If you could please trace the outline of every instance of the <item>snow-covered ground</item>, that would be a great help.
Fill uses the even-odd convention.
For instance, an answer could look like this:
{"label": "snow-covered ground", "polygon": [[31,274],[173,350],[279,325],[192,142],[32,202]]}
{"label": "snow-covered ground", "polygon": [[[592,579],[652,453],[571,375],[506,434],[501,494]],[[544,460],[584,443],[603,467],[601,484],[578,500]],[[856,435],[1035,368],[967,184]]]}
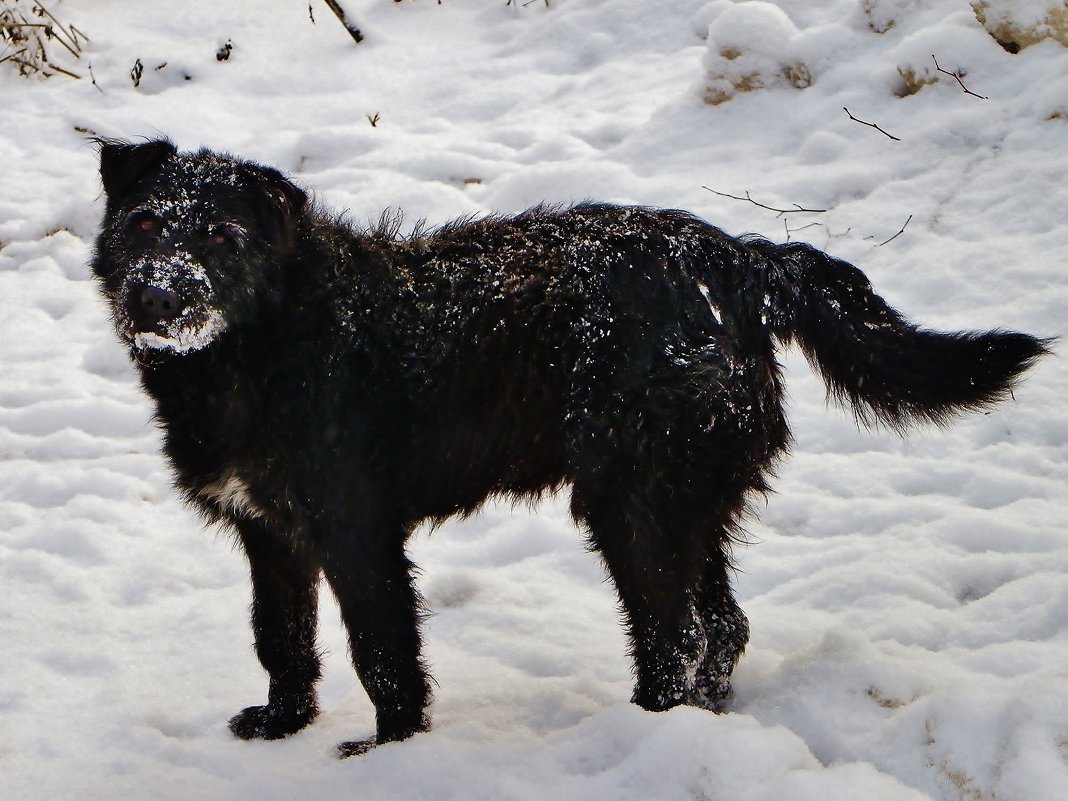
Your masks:
{"label": "snow-covered ground", "polygon": [[[239,743],[225,729],[228,715],[265,697],[266,681],[252,653],[245,564],[223,532],[206,531],[173,495],[149,413],[84,267],[102,207],[89,132],[102,136],[171,136],[183,149],[207,145],[277,165],[358,221],[392,205],[434,224],[462,214],[589,198],[689,208],[730,231],[805,240],[860,265],[892,304],[931,328],[1014,327],[1044,336],[1064,333],[1068,311],[1068,49],[1050,37],[1010,55],[982,28],[966,0],[778,0],[771,2],[608,0],[346,0],[367,38],[356,46],[320,0],[275,2],[69,0],[47,4],[91,37],[81,62],[63,62],[86,78],[27,81],[0,65],[0,798],[22,799],[701,799],[1054,801],[1068,797],[1068,377],[1064,357],[1046,358],[1006,405],[942,431],[860,433],[846,414],[826,407],[822,388],[796,353],[785,354],[796,448],[740,553],[739,595],[754,628],[729,715],[686,709],[652,715],[629,705],[630,675],[611,591],[557,496],[533,510],[491,504],[480,517],[416,536],[412,549],[434,615],[427,625],[428,655],[438,682],[434,731],[344,762],[333,759],[333,743],[371,733],[374,713],[354,677],[333,603],[324,598],[322,716],[309,730],[279,743]],[[1056,0],[982,2],[988,18],[1024,20],[1036,32]],[[708,190],[782,207],[826,210],[782,215]],[[129,73],[139,59],[144,72],[136,89]]]}

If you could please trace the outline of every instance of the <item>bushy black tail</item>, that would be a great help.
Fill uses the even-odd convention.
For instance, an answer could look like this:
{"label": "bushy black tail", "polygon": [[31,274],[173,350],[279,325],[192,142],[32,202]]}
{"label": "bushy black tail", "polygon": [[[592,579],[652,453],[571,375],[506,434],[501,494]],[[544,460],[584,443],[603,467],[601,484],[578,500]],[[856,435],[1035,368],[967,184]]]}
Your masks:
{"label": "bushy black tail", "polygon": [[945,423],[957,413],[981,409],[1007,396],[1021,374],[1049,350],[1050,341],[1011,331],[944,333],[916,328],[874,292],[868,280],[857,268],[804,244],[773,245],[761,239],[748,242],[767,273],[767,317],[780,341],[796,341],[812,365],[824,379],[833,398],[851,406],[859,421],[869,426],[879,422],[901,431],[913,422]]}

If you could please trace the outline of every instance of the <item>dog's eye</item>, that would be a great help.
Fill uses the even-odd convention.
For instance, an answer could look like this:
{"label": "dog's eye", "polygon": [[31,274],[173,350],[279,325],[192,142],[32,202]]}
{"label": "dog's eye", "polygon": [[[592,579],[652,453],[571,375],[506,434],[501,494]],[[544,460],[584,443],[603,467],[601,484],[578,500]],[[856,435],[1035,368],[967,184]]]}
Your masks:
{"label": "dog's eye", "polygon": [[162,223],[157,217],[149,213],[141,213],[133,216],[130,221],[130,227],[134,230],[145,235],[154,237],[159,235],[162,231]]}
{"label": "dog's eye", "polygon": [[221,224],[212,228],[208,236],[208,244],[214,248],[228,248],[240,243],[242,240],[244,232],[240,227],[230,224]]}

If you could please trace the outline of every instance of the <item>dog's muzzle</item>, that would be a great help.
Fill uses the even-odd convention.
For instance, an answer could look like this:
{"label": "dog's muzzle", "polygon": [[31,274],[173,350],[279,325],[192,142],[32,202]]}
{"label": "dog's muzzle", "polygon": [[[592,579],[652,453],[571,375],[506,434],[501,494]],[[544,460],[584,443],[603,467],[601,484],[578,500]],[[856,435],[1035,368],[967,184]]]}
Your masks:
{"label": "dog's muzzle", "polygon": [[202,266],[188,253],[179,252],[165,257],[145,257],[134,263],[127,274],[118,304],[118,326],[120,334],[138,348],[168,350],[181,353],[203,349],[227,328],[223,317],[213,304],[213,287]]}

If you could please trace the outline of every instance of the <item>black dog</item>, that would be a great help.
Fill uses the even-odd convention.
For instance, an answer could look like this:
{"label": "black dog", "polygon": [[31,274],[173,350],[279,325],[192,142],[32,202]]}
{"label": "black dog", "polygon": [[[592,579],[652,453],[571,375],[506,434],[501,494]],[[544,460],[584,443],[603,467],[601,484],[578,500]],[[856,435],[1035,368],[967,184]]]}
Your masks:
{"label": "black dog", "polygon": [[736,239],[683,212],[589,204],[453,223],[429,234],[400,237],[388,219],[376,230],[360,231],[317,209],[279,171],[207,151],[181,154],[166,140],[136,144],[101,142],[101,173],[108,203],[92,266],[156,409],[179,488],[206,516],[232,524],[250,561],[254,595],[252,617],[257,653],[270,678],[267,704],[239,712],[229,726],[241,738],[281,738],[314,719],[320,662],[315,643],[317,588],[321,571],[338,599],[357,672],[377,710],[377,736],[340,746],[348,755],[428,728],[429,677],[420,655],[419,602],[404,544],[418,522],[471,514],[490,496],[529,497],[571,484],[571,510],[608,566],[620,598],[636,664],[635,702],[650,711],[686,704],[715,709],[729,693],[729,677],[748,639],[748,624],[729,587],[729,548],[749,499],[768,490],[766,479],[789,442],[775,348],[796,341],[838,399],[850,404],[860,421],[901,429],[912,421],[946,422],[957,411],[979,409],[1003,397],[1049,343],[1012,332],[945,334],[916,329],[877,296],[859,270],[805,245]]}

